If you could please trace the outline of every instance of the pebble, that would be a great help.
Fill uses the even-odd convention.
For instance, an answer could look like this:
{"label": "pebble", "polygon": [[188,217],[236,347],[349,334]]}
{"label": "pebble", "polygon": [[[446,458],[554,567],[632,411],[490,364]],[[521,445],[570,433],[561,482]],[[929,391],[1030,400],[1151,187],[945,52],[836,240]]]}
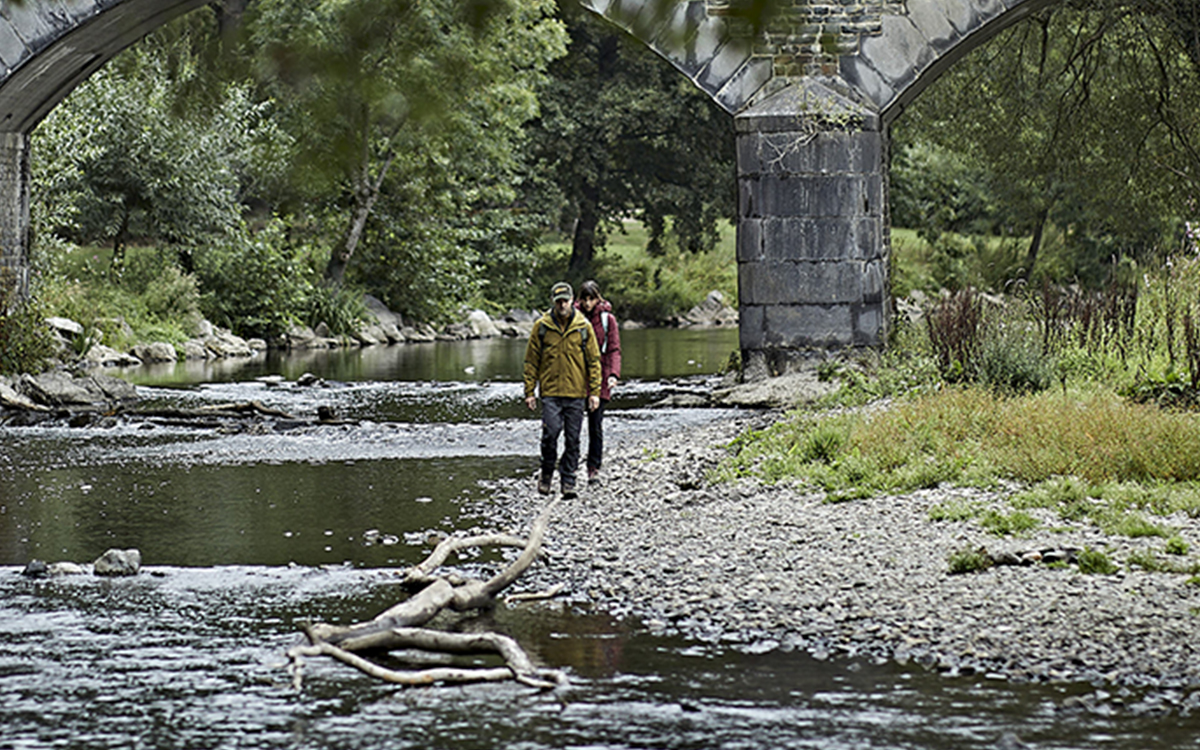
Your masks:
{"label": "pebble", "polygon": [[[918,663],[953,674],[978,674],[992,680],[1067,682],[1087,680],[1104,685],[1185,689],[1200,686],[1200,586],[1189,584],[1187,574],[1124,570],[1130,553],[1163,555],[1164,539],[1108,536],[1095,526],[1062,520],[1045,510],[1042,526],[1020,538],[993,536],[974,521],[931,521],[928,509],[953,501],[1006,511],[1012,487],[992,491],[944,486],[900,496],[887,495],[831,504],[819,493],[747,479],[711,485],[701,479],[722,459],[732,438],[779,415],[772,411],[723,420],[640,444],[620,445],[606,453],[603,485],[559,506],[547,532],[548,563],[530,570],[520,584],[534,591],[568,580],[568,596],[579,604],[625,615],[653,632],[669,627],[698,642],[748,644],[750,649],[805,648],[819,660],[847,654]],[[498,480],[486,513],[526,527],[543,502],[530,480]],[[1084,574],[1066,562],[1083,548],[1105,551],[1123,570],[1113,575]],[[957,550],[985,548],[998,564],[977,573],[950,575],[947,558]],[[1200,520],[1180,515],[1160,520],[1200,548]],[[1191,555],[1168,557],[1181,568],[1199,562]]]}

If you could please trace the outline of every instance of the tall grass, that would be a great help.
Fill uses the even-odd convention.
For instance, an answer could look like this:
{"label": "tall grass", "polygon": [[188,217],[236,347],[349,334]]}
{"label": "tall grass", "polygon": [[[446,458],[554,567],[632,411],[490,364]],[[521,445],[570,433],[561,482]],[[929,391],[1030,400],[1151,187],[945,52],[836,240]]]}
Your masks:
{"label": "tall grass", "polygon": [[718,478],[753,474],[771,482],[791,480],[833,492],[852,488],[904,492],[945,483],[987,486],[1002,478],[1031,484],[1070,475],[1090,484],[1133,482],[1146,484],[1200,482],[1200,417],[1128,402],[1110,391],[1050,391],[1018,397],[1003,396],[987,389],[954,387],[898,403],[885,410],[823,418],[799,412],[763,431],[749,434],[734,444],[735,454],[718,469]]}

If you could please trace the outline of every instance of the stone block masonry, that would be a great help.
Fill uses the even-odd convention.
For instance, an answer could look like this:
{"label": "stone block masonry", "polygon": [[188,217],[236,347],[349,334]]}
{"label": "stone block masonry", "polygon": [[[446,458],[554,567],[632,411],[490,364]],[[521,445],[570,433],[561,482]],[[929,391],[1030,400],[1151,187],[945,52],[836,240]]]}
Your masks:
{"label": "stone block masonry", "polygon": [[734,0],[707,0],[707,11],[710,16],[730,19],[731,36],[752,39],[751,45],[753,56],[771,58],[774,78],[795,78],[811,75],[836,75],[839,71],[840,58],[857,54],[864,37],[879,36],[883,31],[883,16],[907,13],[906,0],[794,0],[780,3],[776,14],[761,34],[755,35],[749,23],[737,17]]}
{"label": "stone block masonry", "polygon": [[18,286],[23,292],[28,289],[30,170],[29,136],[18,133],[0,133],[0,275],[7,284],[14,276]]}
{"label": "stone block masonry", "polygon": [[886,140],[878,118],[845,97],[815,82],[783,91],[737,117],[739,205],[737,256],[739,272],[740,338],[747,379],[782,374],[817,351],[882,346],[886,339],[888,313]]}

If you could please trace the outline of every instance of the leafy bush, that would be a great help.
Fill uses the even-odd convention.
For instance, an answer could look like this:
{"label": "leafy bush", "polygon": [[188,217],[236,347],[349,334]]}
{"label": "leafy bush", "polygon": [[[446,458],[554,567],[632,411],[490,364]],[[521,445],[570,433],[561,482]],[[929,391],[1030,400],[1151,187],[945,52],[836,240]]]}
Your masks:
{"label": "leafy bush", "polygon": [[197,275],[202,290],[201,309],[208,319],[243,336],[272,336],[283,332],[305,310],[311,283],[285,243],[282,223],[275,221],[256,234],[244,227],[199,250],[196,257]]}
{"label": "leafy bush", "polygon": [[364,318],[366,309],[362,292],[345,287],[336,287],[325,284],[317,284],[312,289],[307,302],[306,321],[313,328],[324,322],[334,334],[352,334]]}
{"label": "leafy bush", "polygon": [[17,276],[6,269],[0,269],[0,373],[13,374],[40,371],[53,352],[52,338],[45,324],[41,307],[36,301],[23,297]]}

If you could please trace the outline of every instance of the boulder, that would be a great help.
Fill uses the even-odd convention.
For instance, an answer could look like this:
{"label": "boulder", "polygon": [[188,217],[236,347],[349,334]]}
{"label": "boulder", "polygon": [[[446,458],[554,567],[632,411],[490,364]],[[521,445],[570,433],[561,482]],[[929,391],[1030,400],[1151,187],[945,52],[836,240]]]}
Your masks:
{"label": "boulder", "polygon": [[142,364],[141,360],[130,354],[120,352],[102,344],[93,344],[82,357],[81,363],[86,367],[119,367],[136,366]]}
{"label": "boulder", "polygon": [[516,309],[510,309],[505,317],[505,320],[512,323],[527,323],[531,325],[537,321],[542,315],[536,311]]}
{"label": "boulder", "polygon": [[97,397],[96,402],[105,402],[112,403],[136,400],[138,396],[136,387],[128,382],[119,378],[97,373],[78,379],[85,389]]}
{"label": "boulder", "polygon": [[0,378],[0,407],[24,410],[27,411],[49,411],[48,407],[37,403],[14,389],[7,379]]}
{"label": "boulder", "polygon": [[190,360],[205,359],[209,359],[209,354],[203,340],[199,339],[193,339],[185,342],[182,346],[183,354],[184,359]]}
{"label": "boulder", "polygon": [[401,329],[401,331],[407,341],[420,342],[431,342],[437,340],[437,335],[430,325],[423,323],[420,327],[412,326],[408,326]]}
{"label": "boulder", "polygon": [[89,405],[95,401],[95,395],[86,388],[80,381],[63,371],[52,371],[36,375],[26,374],[21,376],[18,385],[21,393],[33,400],[47,406]]}
{"label": "boulder", "polygon": [[84,333],[84,329],[82,325],[72,320],[60,317],[47,317],[44,322],[53,330],[67,339],[71,339]]}
{"label": "boulder", "polygon": [[381,326],[377,323],[363,324],[354,332],[354,338],[363,346],[371,346],[388,343],[390,341]]}
{"label": "boulder", "polygon": [[230,330],[217,328],[212,336],[207,337],[204,341],[205,347],[215,358],[238,357],[245,357],[252,356],[254,352],[243,338],[234,335]]}
{"label": "boulder", "polygon": [[382,301],[372,295],[366,294],[363,299],[367,314],[381,324],[391,324],[399,327],[403,327],[404,323],[401,316],[388,308]]}
{"label": "boulder", "polygon": [[190,335],[198,339],[204,339],[215,334],[216,329],[212,323],[206,319],[201,318],[195,322]]}
{"label": "boulder", "polygon": [[466,323],[475,337],[489,338],[493,337],[500,336],[501,332],[493,322],[486,312],[482,310],[474,310],[470,312]]}
{"label": "boulder", "polygon": [[141,563],[141,555],[139,550],[135,549],[120,550],[116,549],[109,549],[101,557],[97,559],[93,565],[94,574],[100,576],[133,576],[139,572]]}
{"label": "boulder", "polygon": [[716,290],[709,292],[704,302],[691,309],[684,317],[684,321],[691,324],[700,325],[717,325],[734,324],[738,322],[738,316],[736,311],[726,305],[722,293]]}
{"label": "boulder", "polygon": [[166,342],[153,342],[146,344],[140,344],[136,345],[131,349],[130,354],[143,362],[173,362],[177,360],[178,356],[174,346]]}
{"label": "boulder", "polygon": [[313,348],[310,346],[317,338],[316,333],[310,328],[306,326],[293,325],[282,335],[282,344],[284,348],[295,349],[304,349]]}
{"label": "boulder", "polygon": [[440,334],[437,335],[437,340],[450,341],[457,341],[475,337],[472,328],[465,323],[453,323],[447,325]]}

